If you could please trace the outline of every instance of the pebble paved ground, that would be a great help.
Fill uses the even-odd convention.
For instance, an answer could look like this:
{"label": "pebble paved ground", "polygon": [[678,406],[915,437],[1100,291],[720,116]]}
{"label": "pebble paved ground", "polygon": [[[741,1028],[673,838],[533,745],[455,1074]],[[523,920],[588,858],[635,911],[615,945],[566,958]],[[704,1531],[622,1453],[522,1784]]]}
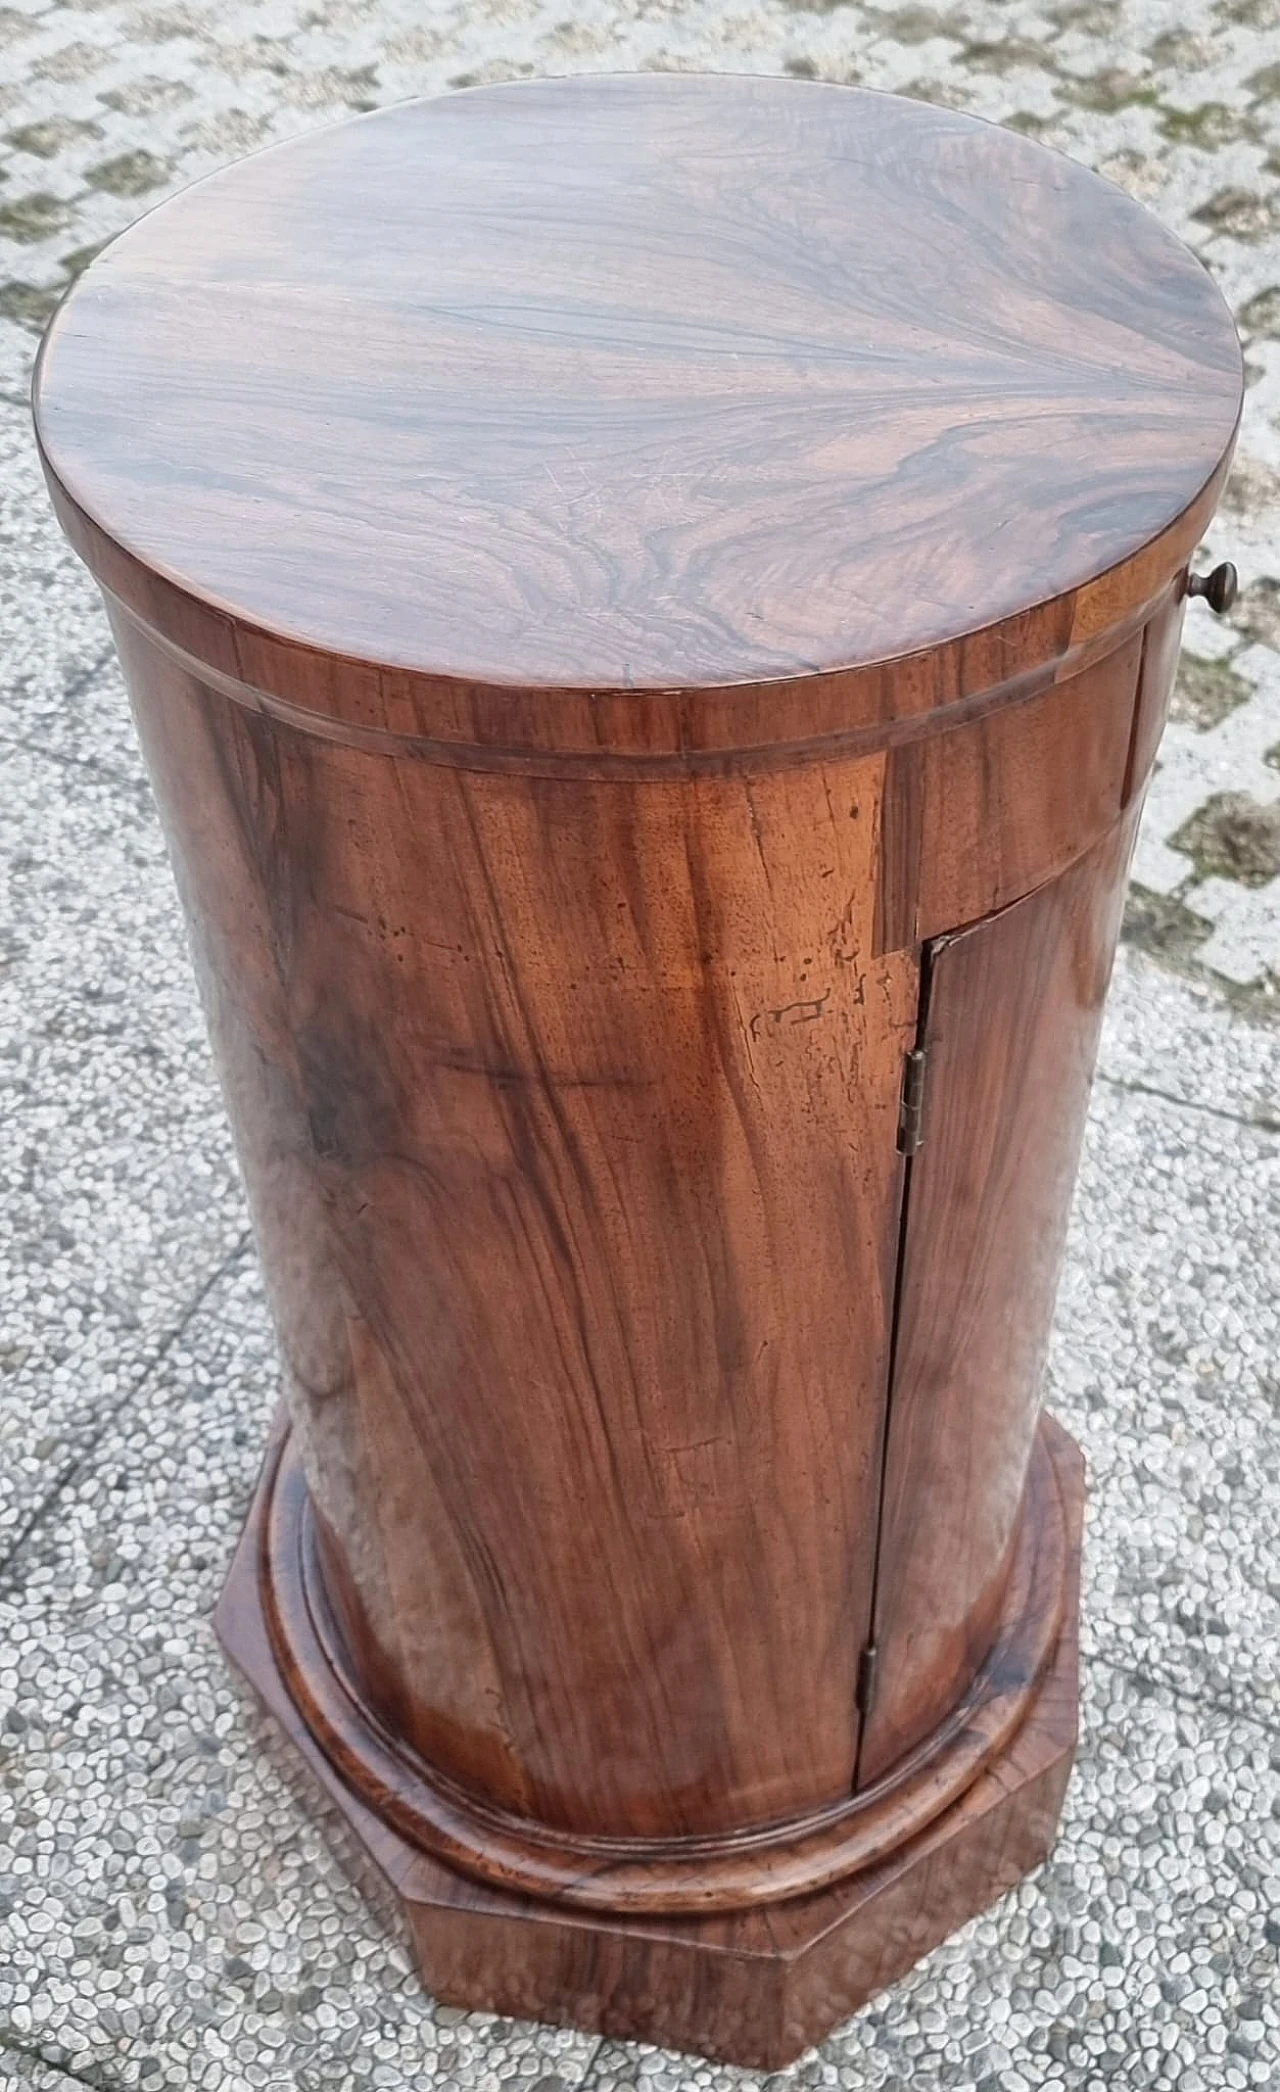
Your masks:
{"label": "pebble paved ground", "polygon": [[1238,465],[1208,552],[1235,558],[1247,585],[1228,624],[1192,606],[1176,713],[1151,796],[1103,1055],[1050,1375],[1052,1401],[1090,1457],[1084,1740],[1059,1847],[1044,1870],[776,2083],[885,2092],[1252,2088],[1280,2077],[1280,1493],[1276,980],[1280,975],[1280,0],[1082,0],[1056,7],[572,0],[267,0],[254,5],[0,2],[0,847],[9,895],[0,930],[0,1191],[6,1216],[0,1333],[0,2083],[69,2087],[488,2088],[754,2087],[760,2080],[668,2055],[434,2008],[412,1976],[392,1911],[367,1895],[335,1819],[308,1801],[287,1751],[236,1695],[206,1621],[248,1494],[274,1389],[269,1332],[160,844],[96,600],[46,515],[23,404],[35,334],[60,290],[104,239],[177,184],[257,144],[380,102],[472,81],[569,69],[704,66],[814,74],[937,98],[1018,125],[1096,166],[1157,209],[1219,277],[1245,335],[1251,382]]}

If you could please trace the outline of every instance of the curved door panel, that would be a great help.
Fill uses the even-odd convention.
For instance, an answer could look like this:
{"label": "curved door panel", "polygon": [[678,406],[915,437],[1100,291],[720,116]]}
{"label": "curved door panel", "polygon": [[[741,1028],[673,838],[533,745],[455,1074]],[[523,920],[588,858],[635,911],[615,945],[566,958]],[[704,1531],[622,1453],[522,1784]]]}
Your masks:
{"label": "curved door panel", "polygon": [[1065,874],[1000,914],[928,948],[928,996],[922,1030],[925,1067],[919,1150],[912,1159],[905,1217],[895,1356],[887,1432],[875,1619],[877,1686],[863,1733],[857,1779],[872,1782],[934,1728],[963,1694],[990,1646],[1011,1558],[1040,1398],[1040,1382],[1138,807],[1137,803]]}

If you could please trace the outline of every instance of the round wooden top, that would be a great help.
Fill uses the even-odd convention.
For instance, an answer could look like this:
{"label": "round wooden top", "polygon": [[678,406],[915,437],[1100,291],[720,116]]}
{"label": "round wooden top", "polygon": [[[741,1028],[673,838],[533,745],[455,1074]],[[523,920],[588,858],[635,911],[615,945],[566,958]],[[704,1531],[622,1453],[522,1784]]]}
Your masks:
{"label": "round wooden top", "polygon": [[[375,728],[482,740],[530,734],[531,705],[589,693],[595,747],[696,745],[698,699],[753,690],[742,730],[788,735],[916,713],[1069,656],[1149,603],[1193,550],[1216,498],[1240,408],[1242,365],[1230,317],[1208,275],[1152,215],[1071,161],[979,120],[904,99],[790,80],[709,76],[583,77],[491,88],[395,107],[278,146],[199,183],[137,223],[94,262],[51,323],[37,379],[36,421],[59,513],[102,580],[161,634],[233,680]],[[643,694],[675,690],[686,702],[662,724]]]}

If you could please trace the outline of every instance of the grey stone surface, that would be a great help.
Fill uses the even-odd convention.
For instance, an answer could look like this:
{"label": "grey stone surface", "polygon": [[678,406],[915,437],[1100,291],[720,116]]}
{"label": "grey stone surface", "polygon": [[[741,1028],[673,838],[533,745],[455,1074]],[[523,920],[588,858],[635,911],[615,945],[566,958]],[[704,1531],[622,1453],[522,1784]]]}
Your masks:
{"label": "grey stone surface", "polygon": [[26,405],[0,405],[0,751],[17,744],[82,765],[92,765],[116,781],[141,784],[143,774],[119,677],[110,663],[111,637],[97,588],[62,538],[47,500]]}
{"label": "grey stone surface", "polygon": [[413,1977],[397,1921],[340,1826],[227,1676],[206,1622],[250,1489],[276,1385],[269,1330],[165,861],[98,601],[48,515],[22,405],[38,319],[92,246],[180,182],[251,146],[361,107],[478,78],[615,66],[786,68],[935,96],[1023,126],[1113,175],[1193,242],[1243,319],[1253,376],[1236,477],[1208,552],[1237,558],[1248,586],[1229,625],[1189,610],[1187,661],[1141,844],[1130,944],[1117,967],[1049,1373],[1049,1395],[1089,1458],[1083,1742],[1060,1841],[1048,1866],[776,2082],[886,2092],[1253,2088],[1280,2075],[1280,1740],[1277,1736],[1280,1076],[1272,1011],[1280,942],[1274,845],[1280,738],[1280,73],[1280,0],[928,7],[745,0],[275,0],[216,8],[207,0],[0,0],[0,1084],[0,2083],[37,2087],[495,2088],[750,2086],[754,2078],[667,2054],[435,2008]]}
{"label": "grey stone surface", "polygon": [[[1049,1865],[786,2075],[807,2086],[1090,2085],[1098,2078],[1155,2086],[1262,2084],[1280,2056],[1274,1639],[1276,1421],[1266,1362],[1274,1353],[1258,1258],[1259,1208],[1223,1196],[1222,1120],[1101,1084],[1093,1117],[1051,1372],[1054,1405],[1082,1438],[1091,1468],[1083,1741],[1061,1840]],[[0,2028],[53,2067],[115,2083],[483,2084],[505,2075],[559,2075],[565,2084],[725,2084],[744,2076],[653,2052],[434,2010],[412,1977],[393,1912],[378,1898],[333,1811],[317,1804],[281,1742],[232,1687],[211,1640],[207,1616],[251,1487],[275,1385],[270,1338],[255,1264],[235,1257],[7,1568],[0,1619],[0,1781],[15,1806],[0,1836]],[[1276,1136],[1243,1126],[1239,1140],[1267,1144],[1256,1199],[1274,1196]],[[1110,1022],[1109,1061],[1129,1046],[1122,993]],[[1235,1315],[1258,1343],[1224,1341],[1220,1324]],[[1204,1031],[1226,1045],[1236,1021],[1216,1011]],[[1187,1267],[1169,1282],[1170,1249]]]}
{"label": "grey stone surface", "polygon": [[[1165,955],[1266,999],[1280,974],[1280,742],[1280,102],[1274,71],[1280,46],[1280,0],[1226,0],[1194,10],[1183,0],[1070,0],[1039,6],[992,0],[931,7],[848,0],[646,0],[434,0],[283,0],[218,7],[205,0],[147,7],[127,0],[19,0],[0,9],[0,404],[22,402],[38,326],[96,248],[144,208],[233,156],[315,124],[416,93],[534,73],[635,67],[785,70],[931,97],[1016,126],[1094,166],[1152,207],[1199,252],[1236,312],[1247,347],[1249,383],[1237,465],[1204,557],[1233,556],[1247,585],[1229,624],[1191,605],[1181,708],[1154,779],[1136,865],[1143,921],[1157,924]],[[12,658],[24,709],[64,746],[111,738],[78,708],[56,719],[61,684],[100,657],[101,620],[70,557],[26,504],[33,463],[12,456],[13,431],[0,428],[0,502],[9,492],[4,537],[25,543],[31,608]],[[1272,866],[1242,871],[1234,844],[1241,821],[1270,827]],[[1224,810],[1213,803],[1226,790],[1242,803]]]}
{"label": "grey stone surface", "polygon": [[55,2066],[117,2084],[414,2085],[427,2076],[483,2085],[559,2072],[567,2084],[580,2081],[594,2045],[584,2037],[436,2010],[413,1976],[397,1923],[331,1809],[318,1802],[281,1741],[232,1687],[207,1619],[256,1472],[276,1385],[257,1267],[242,1254],[210,1290],[143,1389],[109,1423],[89,1464],[63,1487],[56,1513],[30,1534],[4,1577],[0,1685],[0,1781],[16,1804],[0,1831],[0,2054],[7,2032]]}
{"label": "grey stone surface", "polygon": [[1258,1258],[1255,1244],[1274,1241],[1280,1216],[1280,1146],[1276,1134],[1138,1094],[1101,1088],[1089,1127],[1049,1385],[1050,1404],[1081,1442],[1088,1456],[1090,1541],[1084,1603],[1086,1653],[1160,1681],[1203,1704],[1237,1710],[1274,1727],[1280,1723],[1276,1598],[1280,1591],[1280,1439],[1271,1366],[1278,1353],[1275,1272],[1270,1255]]}
{"label": "grey stone surface", "polygon": [[1280,1126],[1280,1054],[1273,1024],[1256,1020],[1251,1011],[1224,1003],[1210,984],[1170,975],[1141,954],[1122,945],[1113,976],[1098,1065],[1098,1079],[1110,1087],[1149,1091],[1212,1116],[1222,1114],[1272,1129]]}
{"label": "grey stone surface", "polygon": [[35,2054],[15,2047],[0,2056],[0,2081],[27,2088],[29,2092],[74,2092],[84,2081],[67,2076],[64,2072],[46,2064]]}
{"label": "grey stone surface", "polygon": [[604,2091],[695,2086],[733,2092],[759,2084],[928,2092],[954,2087],[1020,2092],[1022,2086],[1244,2086],[1268,2082],[1275,2065],[1275,1956],[1265,1937],[1264,1871],[1252,1853],[1252,1827],[1270,1782],[1267,1746],[1260,1732],[1235,1732],[1223,1717],[1183,1707],[1095,1661],[1089,1666],[1083,1746],[1058,1853],[1038,1876],[942,1946],[907,1982],[870,2007],[789,2072],[767,2080],[613,2043],[599,2053],[591,2083]]}
{"label": "grey stone surface", "polygon": [[101,660],[111,643],[96,586],[73,555],[70,560],[44,494],[44,483],[25,398],[0,400],[0,608],[5,636],[6,685],[11,679],[21,685],[27,676],[44,675],[55,679],[59,688]]}
{"label": "grey stone surface", "polygon": [[145,790],[81,766],[10,747],[4,759],[5,824],[0,854],[8,887],[4,970],[0,978],[0,1188],[5,1218],[0,1254],[5,1323],[0,1354],[0,1553],[114,1404],[140,1380],[199,1292],[246,1230],[241,1196],[192,988],[190,968],[159,834]]}

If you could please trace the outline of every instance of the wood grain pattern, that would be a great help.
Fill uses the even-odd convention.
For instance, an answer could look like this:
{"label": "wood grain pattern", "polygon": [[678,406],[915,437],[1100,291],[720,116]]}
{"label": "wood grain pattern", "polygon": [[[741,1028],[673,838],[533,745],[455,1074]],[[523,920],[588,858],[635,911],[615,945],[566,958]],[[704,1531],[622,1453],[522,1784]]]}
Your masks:
{"label": "wood grain pattern", "polygon": [[870,958],[882,761],[632,789],[462,773],[353,752],[211,701],[119,616],[116,632],[194,927],[197,956],[268,1263],[316,1502],[331,1536],[330,1569],[369,1693],[391,1724],[450,1777],[538,1820],[582,1831],[709,1831],[799,1814],[847,1795],[856,1747],[855,1671],[868,1617],[900,1170],[895,1144],[901,1059],[915,1025],[915,954]]}
{"label": "wood grain pattern", "polygon": [[519,83],[400,107],[280,146],[198,184],[144,219],[93,263],[49,330],[36,385],[37,424],[56,501],[73,539],[144,622],[245,686],[351,724],[484,748],[665,753],[791,741],[916,715],[1061,659],[1146,606],[1193,550],[1216,499],[1243,394],[1239,345],[1213,281],[1154,218],[1084,169],[1010,133],[946,109],[812,82],[653,76]]}
{"label": "wood grain pattern", "polygon": [[334,1563],[319,1550],[316,1516],[291,1434],[263,1481],[264,1512],[258,1575],[274,1660],[307,1727],[347,1784],[404,1837],[476,1879],[574,1908],[644,1913],[735,1911],[792,1900],[877,1865],[957,1802],[988,1764],[1000,1760],[1027,1718],[1060,1633],[1070,1569],[1068,1523],[1049,1447],[1041,1433],[1033,1450],[1013,1560],[982,1663],[920,1748],[901,1759],[884,1778],[818,1811],[720,1835],[624,1836],[569,1833],[477,1797],[415,1752],[377,1719],[350,1651],[362,1645],[342,1635],[333,1606]]}
{"label": "wood grain pattern", "polygon": [[[1071,1755],[1075,1644],[1064,1630],[1060,1500],[1078,1525],[1078,1466],[1037,1410],[1037,1379],[1128,846],[1168,696],[1188,567],[1228,468],[1243,384],[1238,342],[1207,274],[1135,204],[1069,161],[952,111],[808,83],[669,77],[536,82],[401,107],[275,148],[163,205],[92,264],[51,325],[35,385],[37,431],[56,512],[102,585],[171,848],[279,1330],[291,1424],[273,1516],[265,1483],[220,1611],[221,1631],[405,1896],[426,1974],[445,1997],[673,2042],[773,2068],[1043,1854]],[[921,1021],[932,1067],[920,1154],[899,1151],[901,1076]]]}
{"label": "wood grain pattern", "polygon": [[877,949],[900,950],[997,911],[1063,871],[1118,820],[1137,760],[1148,766],[1155,744],[1145,732],[1138,750],[1135,720],[1146,627],[1090,668],[1021,702],[1001,706],[949,729],[894,746],[888,751],[883,798],[885,877],[881,880]]}
{"label": "wood grain pattern", "polygon": [[[425,1982],[441,2002],[575,2026],[617,2038],[659,2042],[758,2070],[781,2069],[1042,1860],[1051,1846],[1075,1747],[1077,1716],[1079,1550],[1084,1470],[1074,1442],[1046,1417],[1043,1428],[1066,1508],[1071,1550],[1062,1634],[1029,1716],[1003,1753],[954,1806],[879,1866],[816,1894],[771,1907],[683,1918],[585,1911],[496,1889],[454,1872],[401,1836],[347,1786],[302,1723],[271,1651],[255,1567],[266,1500],[256,1496],[215,1621],[224,1647],[280,1724],[315,1783],[336,1807],[401,1903]],[[299,1798],[313,1804],[310,1779]]]}
{"label": "wood grain pattern", "polygon": [[1142,790],[1151,770],[1174,690],[1186,600],[1182,585],[1175,585],[1144,627],[1140,673],[1124,796],[1125,805]]}
{"label": "wood grain pattern", "polygon": [[859,1759],[859,1779],[873,1781],[928,1735],[965,1688],[989,1648],[1025,1503],[1027,1465],[1041,1399],[1040,1384],[1102,1015],[1140,802],[1063,876],[1002,913],[934,946],[922,1038],[927,1055],[921,1147],[911,1164],[888,1427],[875,1611],[880,1676]]}

